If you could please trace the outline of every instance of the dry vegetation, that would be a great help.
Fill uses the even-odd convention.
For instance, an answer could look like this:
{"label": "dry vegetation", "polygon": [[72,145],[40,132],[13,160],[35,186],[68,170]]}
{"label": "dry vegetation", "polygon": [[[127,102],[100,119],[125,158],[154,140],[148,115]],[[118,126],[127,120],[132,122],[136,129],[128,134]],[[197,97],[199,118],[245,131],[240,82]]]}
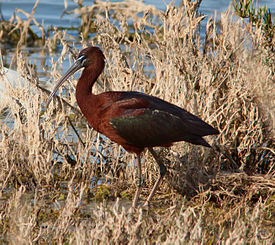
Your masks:
{"label": "dry vegetation", "polygon": [[[163,156],[169,171],[155,196],[149,211],[129,208],[135,189],[136,173],[134,157],[90,128],[77,109],[74,93],[75,79],[70,83],[60,99],[53,103],[46,112],[42,109],[48,93],[37,85],[38,78],[33,68],[28,65],[27,58],[22,56],[19,44],[15,57],[18,72],[29,82],[15,89],[8,87],[4,98],[1,98],[0,145],[0,220],[1,242],[20,243],[105,244],[107,240],[111,244],[148,244],[152,243],[185,244],[234,244],[257,243],[270,244],[274,242],[275,183],[274,176],[274,93],[274,52],[261,45],[263,33],[259,27],[253,29],[240,19],[233,21],[230,12],[223,13],[217,25],[212,17],[208,19],[205,37],[201,37],[197,29],[204,17],[197,14],[197,6],[190,1],[184,1],[181,7],[168,6],[165,13],[135,1],[127,1],[123,3],[106,3],[98,1],[91,7],[79,7],[74,12],[82,17],[83,46],[89,44],[102,46],[107,60],[105,71],[94,89],[96,93],[108,90],[135,90],[154,95],[178,105],[197,115],[220,130],[220,136],[207,138],[215,149],[208,149],[179,142],[169,149],[159,149],[159,153]],[[53,57],[57,39],[63,48],[57,63],[52,61],[51,77],[55,82],[62,74],[62,61],[78,53],[65,32],[56,31],[51,39],[46,39],[44,49]],[[158,174],[152,157],[145,151],[143,164],[144,186],[143,196],[147,194]],[[23,21],[19,30],[23,36],[31,21]],[[92,39],[87,37],[91,26],[97,33]]]}

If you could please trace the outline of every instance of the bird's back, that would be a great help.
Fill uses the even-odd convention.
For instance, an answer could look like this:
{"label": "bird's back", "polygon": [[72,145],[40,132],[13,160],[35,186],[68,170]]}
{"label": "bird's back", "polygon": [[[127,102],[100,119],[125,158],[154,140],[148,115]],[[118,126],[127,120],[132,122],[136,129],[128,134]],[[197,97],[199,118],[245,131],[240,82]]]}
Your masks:
{"label": "bird's back", "polygon": [[[128,144],[140,148],[159,146],[170,145],[174,142],[180,141],[184,141],[199,145],[210,146],[202,137],[203,136],[217,134],[220,132],[197,117],[177,106],[160,99],[156,97],[137,92],[107,92],[102,94],[102,96],[113,98],[104,108],[105,118],[118,136],[122,138]],[[122,141],[118,142],[117,137],[113,137],[114,132],[108,132],[106,125],[100,130],[104,134],[126,148]],[[100,118],[104,118],[103,114]]]}

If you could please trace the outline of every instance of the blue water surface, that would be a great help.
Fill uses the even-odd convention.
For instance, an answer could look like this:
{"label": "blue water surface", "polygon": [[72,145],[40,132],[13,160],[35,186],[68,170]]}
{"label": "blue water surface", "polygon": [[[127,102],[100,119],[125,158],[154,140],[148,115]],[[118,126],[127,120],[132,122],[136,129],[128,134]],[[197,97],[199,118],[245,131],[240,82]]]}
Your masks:
{"label": "blue water surface", "polygon": [[[80,24],[80,20],[77,16],[64,14],[64,11],[70,11],[76,8],[77,4],[71,0],[40,0],[34,15],[35,19],[47,29],[49,27],[62,27],[66,28],[73,27],[78,27]],[[36,1],[37,0],[0,0],[0,8],[2,16],[5,20],[11,19],[16,9],[21,9],[30,14]],[[47,55],[40,52],[39,48],[26,47],[26,51],[28,54],[29,62],[36,65],[42,79],[46,79],[47,75],[46,70],[51,68],[47,66],[50,65]],[[227,10],[232,1],[226,0],[203,0],[199,9],[201,14],[206,15],[206,17],[212,16],[216,13],[218,18],[221,12]],[[182,0],[144,0],[144,4],[152,5],[161,10],[165,10],[168,4],[172,3],[179,6]],[[275,0],[262,0],[256,2],[260,7],[265,5],[272,10],[273,16],[275,12]],[[8,65],[12,57],[16,47],[4,47],[0,45],[0,49],[6,49],[5,61]],[[203,39],[206,24],[207,22],[207,18],[205,18],[202,23],[201,34]],[[95,2],[91,0],[84,0],[82,4],[88,6],[92,5]],[[67,33],[73,36],[79,35],[76,31],[68,30]],[[33,25],[32,27],[34,31],[41,35],[39,29]],[[69,67],[69,61],[65,61],[63,65],[65,69]],[[21,13],[16,13],[22,18],[27,18]],[[108,0],[112,2],[119,2],[116,0]],[[64,2],[67,3],[65,8]],[[75,45],[78,48],[82,48],[79,46]],[[56,58],[58,58],[58,54]]]}
{"label": "blue water surface", "polygon": [[[34,16],[39,23],[44,23],[45,26],[57,26],[68,27],[75,26],[79,25],[79,19],[74,16],[70,15],[65,15],[61,18],[63,11],[69,11],[77,7],[77,4],[71,0],[67,0],[67,7],[65,10],[64,4],[65,1],[47,0],[40,0]],[[36,1],[34,0],[0,0],[0,6],[4,19],[10,19],[16,9],[19,8],[26,12],[30,13]],[[201,4],[200,10],[202,14],[207,15],[213,15],[216,10],[218,14],[221,12],[226,10],[231,3],[231,1],[227,0],[203,0]],[[145,4],[154,5],[157,9],[165,10],[167,4],[171,3],[171,0],[145,0],[143,1]],[[275,9],[275,0],[260,0],[262,1],[257,1],[259,6],[263,6],[265,5],[272,10],[274,15]],[[93,4],[93,1],[89,0],[84,0],[82,4],[88,6]],[[181,2],[181,0],[173,0],[174,4],[178,6]],[[111,0],[111,2],[119,2],[117,1]]]}

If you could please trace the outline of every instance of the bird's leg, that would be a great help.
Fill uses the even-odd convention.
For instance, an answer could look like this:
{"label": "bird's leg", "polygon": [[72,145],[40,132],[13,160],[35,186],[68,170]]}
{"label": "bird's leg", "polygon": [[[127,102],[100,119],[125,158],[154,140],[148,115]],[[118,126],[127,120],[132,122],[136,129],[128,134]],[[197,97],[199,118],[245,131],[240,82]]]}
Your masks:
{"label": "bird's leg", "polygon": [[140,155],[137,155],[137,173],[138,177],[137,184],[137,188],[133,202],[132,206],[135,208],[137,207],[137,204],[138,200],[141,190],[142,185],[141,170],[141,162]]}
{"label": "bird's leg", "polygon": [[160,169],[160,175],[153,187],[146,201],[143,206],[148,206],[159,185],[167,170],[164,164],[163,164],[161,159],[154,150],[150,147],[148,148],[150,152],[151,153],[158,164]]}

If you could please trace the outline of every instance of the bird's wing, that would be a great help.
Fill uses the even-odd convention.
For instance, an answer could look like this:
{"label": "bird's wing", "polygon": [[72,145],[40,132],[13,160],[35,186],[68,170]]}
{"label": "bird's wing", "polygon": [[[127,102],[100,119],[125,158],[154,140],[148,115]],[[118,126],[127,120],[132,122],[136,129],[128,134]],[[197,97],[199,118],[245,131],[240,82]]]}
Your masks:
{"label": "bird's wing", "polygon": [[[102,112],[109,123],[115,130],[118,135],[125,139],[128,143],[141,148],[151,146],[168,145],[174,142],[181,141],[186,141],[195,144],[207,146],[209,147],[209,145],[202,137],[202,136],[219,133],[218,131],[197,117],[183,109],[160,99],[152,96],[136,92],[120,92],[118,97],[116,96],[117,100],[112,99],[110,103],[105,103]],[[110,94],[114,95],[115,93]]]}
{"label": "bird's wing", "polygon": [[128,143],[138,147],[143,147],[164,145],[178,141],[185,141],[190,142],[195,144],[199,144],[209,146],[200,136],[195,135],[188,132],[188,124],[185,129],[185,123],[182,119],[177,116],[165,111],[161,111],[156,109],[143,108],[137,109],[128,115],[121,117],[115,117],[110,119],[110,123],[119,135],[125,139]]}

